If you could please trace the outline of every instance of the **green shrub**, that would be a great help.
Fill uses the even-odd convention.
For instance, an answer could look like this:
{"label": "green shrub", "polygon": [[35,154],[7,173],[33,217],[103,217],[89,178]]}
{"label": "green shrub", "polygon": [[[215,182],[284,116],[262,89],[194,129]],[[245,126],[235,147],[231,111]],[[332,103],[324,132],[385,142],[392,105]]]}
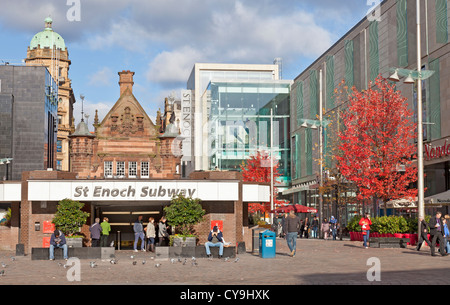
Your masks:
{"label": "green shrub", "polygon": [[[382,234],[391,233],[389,234],[400,233],[416,233],[418,228],[418,218],[405,218],[401,216],[392,216],[383,216],[371,218],[372,223],[371,228],[371,232],[376,232]],[[362,216],[360,215],[355,215],[350,221],[347,226],[347,229],[352,232],[361,232],[361,226],[358,224]],[[424,219],[428,222],[431,217],[427,215]]]}
{"label": "green shrub", "polygon": [[66,235],[72,236],[75,233],[79,232],[81,226],[85,224],[90,214],[81,210],[84,206],[84,203],[67,198],[62,200],[58,202],[57,210],[52,221],[55,225],[56,229],[60,230]]}
{"label": "green shrub", "polygon": [[181,234],[186,236],[192,232],[194,224],[195,225],[202,221],[205,213],[200,203],[200,199],[196,199],[185,197],[181,195],[177,195],[179,196],[172,198],[170,205],[164,208],[165,213],[169,224],[174,226]]}

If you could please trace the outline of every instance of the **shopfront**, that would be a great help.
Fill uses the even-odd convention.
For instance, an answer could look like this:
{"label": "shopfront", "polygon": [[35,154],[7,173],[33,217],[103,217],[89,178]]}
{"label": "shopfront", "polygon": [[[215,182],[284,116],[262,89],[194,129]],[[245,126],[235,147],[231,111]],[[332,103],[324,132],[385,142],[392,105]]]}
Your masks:
{"label": "shopfront", "polygon": [[66,198],[73,199],[85,203],[85,209],[91,215],[81,232],[89,237],[89,227],[96,217],[109,217],[112,229],[112,234],[127,234],[132,233],[132,225],[139,215],[143,215],[145,225],[151,215],[157,222],[161,217],[165,206],[169,205],[172,197],[178,194],[201,199],[201,203],[206,213],[203,220],[195,229],[201,243],[205,242],[212,222],[220,222],[223,226],[223,231],[227,241],[232,243],[245,242],[248,228],[248,202],[270,202],[270,186],[266,184],[243,183],[241,174],[237,172],[196,172],[192,173],[189,180],[142,180],[103,179],[99,180],[87,179],[76,179],[76,175],[72,173],[52,171],[35,171],[24,173],[22,181],[18,181],[0,184],[0,202],[11,202],[12,214],[12,228],[18,232],[17,240],[12,240],[13,244],[24,244],[25,253],[30,253],[32,247],[42,247],[44,238],[48,237],[52,233],[42,230],[45,224],[51,222],[59,201]]}
{"label": "shopfront", "polygon": [[425,195],[425,202],[426,214],[431,215],[438,209],[445,214],[449,214],[450,210],[446,201],[440,198],[448,191],[450,190],[450,137],[443,138],[424,145],[424,173]]}

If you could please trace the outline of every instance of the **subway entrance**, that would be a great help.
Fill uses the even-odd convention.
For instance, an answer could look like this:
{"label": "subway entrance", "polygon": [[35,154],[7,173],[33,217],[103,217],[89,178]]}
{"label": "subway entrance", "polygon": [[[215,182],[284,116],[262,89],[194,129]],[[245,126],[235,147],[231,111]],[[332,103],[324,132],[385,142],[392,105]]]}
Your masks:
{"label": "subway entrance", "polygon": [[[149,218],[153,218],[156,232],[155,242],[158,244],[158,224],[161,218],[164,214],[163,208],[171,203],[167,202],[119,202],[115,203],[107,202],[96,202],[94,205],[93,202],[91,208],[92,214],[91,221],[91,225],[95,222],[95,218],[99,218],[101,224],[106,218],[111,227],[111,230],[108,239],[108,245],[113,246],[118,250],[132,250],[134,245],[135,237],[133,227],[139,216],[142,216],[143,227],[147,228],[149,222]],[[141,249],[141,242],[139,239],[137,249]],[[169,246],[165,240],[162,245],[165,246]],[[172,230],[168,224],[168,230],[170,234]]]}

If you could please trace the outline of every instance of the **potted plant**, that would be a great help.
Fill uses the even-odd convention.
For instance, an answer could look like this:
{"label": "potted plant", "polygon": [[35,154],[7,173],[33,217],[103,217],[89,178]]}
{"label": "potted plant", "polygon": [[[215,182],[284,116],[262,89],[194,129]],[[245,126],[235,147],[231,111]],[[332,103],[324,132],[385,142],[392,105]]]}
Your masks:
{"label": "potted plant", "polygon": [[67,198],[62,200],[58,202],[57,210],[52,221],[55,225],[56,229],[61,231],[67,236],[66,240],[68,247],[82,247],[83,235],[79,234],[81,226],[85,224],[90,214],[81,210],[84,206],[84,203]]}
{"label": "potted plant", "polygon": [[195,246],[197,237],[193,233],[193,227],[201,221],[203,220],[205,213],[200,203],[200,199],[195,199],[181,195],[172,198],[170,205],[164,208],[165,215],[167,220],[170,225],[174,226],[177,234],[173,237],[170,240],[172,246]]}

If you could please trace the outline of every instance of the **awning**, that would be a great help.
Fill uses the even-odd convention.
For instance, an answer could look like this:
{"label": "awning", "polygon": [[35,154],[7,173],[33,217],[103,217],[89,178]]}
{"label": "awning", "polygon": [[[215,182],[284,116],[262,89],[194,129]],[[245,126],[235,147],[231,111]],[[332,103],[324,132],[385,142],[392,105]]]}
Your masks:
{"label": "awning", "polygon": [[293,204],[295,205],[290,205],[279,208],[271,211],[271,213],[287,213],[291,210],[293,209],[295,212],[296,213],[317,213],[318,211],[318,210],[314,208],[301,205],[297,204]]}
{"label": "awning", "polygon": [[[392,208],[396,209],[405,208],[417,208],[417,202],[413,200],[402,198],[404,199],[401,199],[391,200],[386,203],[386,208]],[[380,203],[380,208],[384,208],[385,207],[384,203]]]}
{"label": "awning", "polygon": [[447,191],[430,196],[424,198],[424,202],[427,204],[433,204],[450,203],[450,190],[447,190]]}

